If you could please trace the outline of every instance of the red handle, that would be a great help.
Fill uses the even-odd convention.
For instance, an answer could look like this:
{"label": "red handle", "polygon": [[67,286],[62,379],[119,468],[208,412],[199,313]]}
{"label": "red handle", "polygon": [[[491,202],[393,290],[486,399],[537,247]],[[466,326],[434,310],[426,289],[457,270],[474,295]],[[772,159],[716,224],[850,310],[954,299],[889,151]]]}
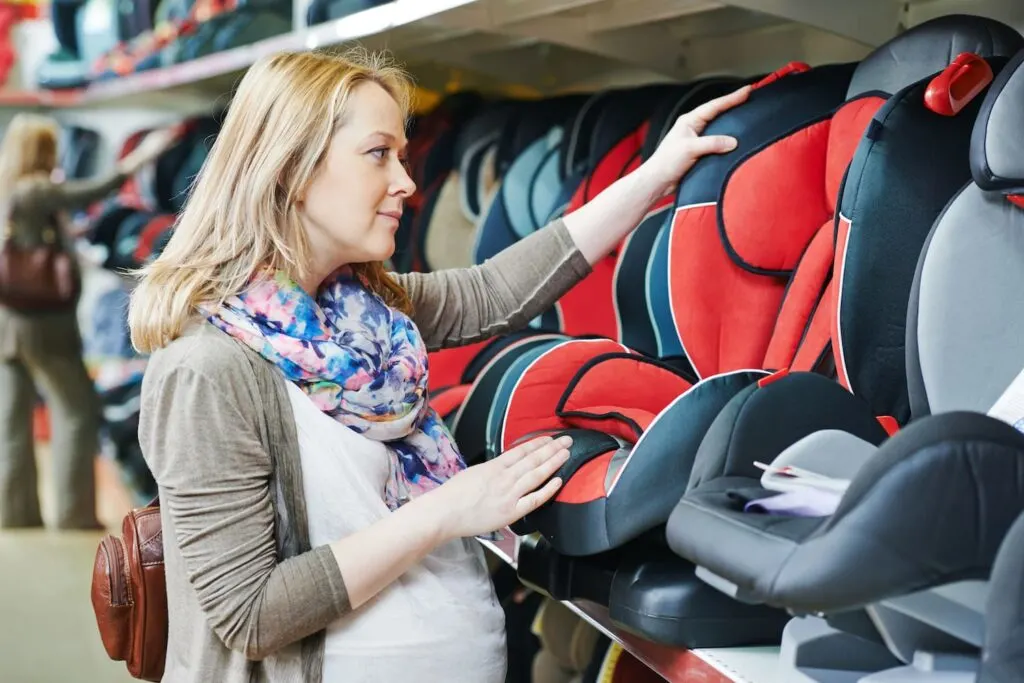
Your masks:
{"label": "red handle", "polygon": [[930,82],[925,92],[925,105],[932,111],[943,116],[955,116],[992,82],[994,76],[991,67],[984,59],[973,53],[960,53],[953,62]]}
{"label": "red handle", "polygon": [[807,63],[795,61],[784,66],[753,84],[751,89],[757,89],[765,86],[791,74],[809,71],[811,67]]}

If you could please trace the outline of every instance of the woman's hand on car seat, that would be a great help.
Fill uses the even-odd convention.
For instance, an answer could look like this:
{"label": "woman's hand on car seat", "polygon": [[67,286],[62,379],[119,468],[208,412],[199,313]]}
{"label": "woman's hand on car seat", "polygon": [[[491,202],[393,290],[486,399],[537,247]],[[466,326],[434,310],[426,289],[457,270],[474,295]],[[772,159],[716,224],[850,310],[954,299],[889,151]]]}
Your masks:
{"label": "woman's hand on car seat", "polygon": [[659,144],[656,150],[637,172],[649,174],[655,186],[663,188],[663,195],[671,192],[685,174],[702,156],[725,153],[735,149],[737,142],[733,137],[720,135],[702,136],[703,131],[717,116],[747,100],[752,89],[749,85],[721,97],[711,100],[680,116]]}
{"label": "woman's hand on car seat", "polygon": [[629,233],[637,227],[655,204],[674,191],[680,180],[700,157],[710,154],[727,152],[735,148],[737,141],[729,136],[700,136],[708,124],[723,112],[745,101],[751,89],[747,86],[725,96],[710,101],[681,116],[666,135],[650,158],[634,171],[619,179],[585,205],[565,216],[563,221],[574,243],[586,260],[593,265],[610,253]]}
{"label": "woman's hand on car seat", "polygon": [[502,529],[534,510],[553,497],[561,485],[561,481],[553,476],[569,456],[570,439],[541,438],[518,446],[488,462],[468,468],[427,494],[416,497],[390,514],[330,544],[330,548],[340,570],[351,607],[357,609],[401,576],[440,545],[455,539],[476,536]]}
{"label": "woman's hand on car seat", "polygon": [[545,437],[524,443],[491,460],[464,470],[424,498],[434,496],[443,529],[443,535],[448,538],[472,537],[502,529],[543,505],[555,495],[562,485],[561,479],[553,476],[569,457],[570,437],[562,437],[556,440]]}

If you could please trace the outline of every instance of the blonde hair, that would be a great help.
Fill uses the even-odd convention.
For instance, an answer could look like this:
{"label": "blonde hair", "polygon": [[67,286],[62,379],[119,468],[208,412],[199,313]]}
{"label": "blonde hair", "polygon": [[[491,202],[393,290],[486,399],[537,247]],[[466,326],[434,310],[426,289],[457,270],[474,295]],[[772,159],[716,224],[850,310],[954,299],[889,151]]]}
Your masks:
{"label": "blonde hair", "polygon": [[[310,247],[295,204],[323,162],[335,130],[342,124],[348,99],[358,83],[373,82],[384,88],[408,116],[412,86],[407,74],[382,55],[357,50],[342,56],[318,52],[286,52],[266,57],[250,67],[240,83],[220,130],[162,255],[139,272],[141,279],[132,296],[129,317],[132,343],[141,353],[151,353],[179,337],[202,304],[217,305],[243,290],[260,268],[281,269],[296,281],[305,277],[310,259]],[[378,262],[351,266],[390,306],[410,313],[409,297]]]}
{"label": "blonde hair", "polygon": [[59,127],[54,119],[37,114],[19,113],[13,117],[7,128],[0,146],[0,191],[6,199],[20,181],[34,177],[49,180],[51,174],[57,165]]}

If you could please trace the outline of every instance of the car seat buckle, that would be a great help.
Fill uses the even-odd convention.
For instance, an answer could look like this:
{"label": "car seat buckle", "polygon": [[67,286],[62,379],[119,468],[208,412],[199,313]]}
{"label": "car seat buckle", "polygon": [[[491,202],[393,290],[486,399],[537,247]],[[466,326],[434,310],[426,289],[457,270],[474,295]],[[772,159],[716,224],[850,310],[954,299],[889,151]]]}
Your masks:
{"label": "car seat buckle", "polygon": [[1021,208],[1024,208],[1024,195],[1018,194],[1011,195],[1007,195],[1007,199],[1012,203]]}
{"label": "car seat buckle", "polygon": [[964,52],[957,56],[952,63],[930,82],[925,92],[925,103],[928,109],[943,116],[955,116],[992,82],[994,76],[990,64],[976,54]]}

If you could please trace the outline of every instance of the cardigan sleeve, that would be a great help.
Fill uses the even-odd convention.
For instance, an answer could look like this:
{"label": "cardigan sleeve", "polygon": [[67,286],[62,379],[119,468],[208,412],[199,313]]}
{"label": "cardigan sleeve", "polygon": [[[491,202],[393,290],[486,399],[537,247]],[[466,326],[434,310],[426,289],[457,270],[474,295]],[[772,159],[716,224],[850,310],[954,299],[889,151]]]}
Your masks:
{"label": "cardigan sleeve", "polygon": [[44,182],[33,183],[26,195],[26,201],[32,203],[38,212],[51,212],[57,210],[73,210],[85,208],[94,202],[102,200],[122,186],[129,176],[119,171],[114,171],[97,178],[64,181],[60,183]]}
{"label": "cardigan sleeve", "polygon": [[393,276],[408,292],[414,308],[413,318],[430,350],[467,344],[522,328],[553,305],[561,296],[592,271],[590,266],[576,246],[563,222],[558,220],[504,250],[481,265],[426,273],[399,274]]}
{"label": "cardigan sleeve", "polygon": [[259,415],[253,387],[235,362],[219,363],[209,349],[185,355],[186,361],[156,369],[152,380],[148,371],[144,386],[140,438],[147,460],[159,485],[162,513],[173,528],[165,543],[176,543],[184,563],[187,579],[213,632],[229,648],[257,660],[320,630],[351,609],[341,572],[328,545],[279,562],[276,548],[271,483],[272,463],[260,437]]}

